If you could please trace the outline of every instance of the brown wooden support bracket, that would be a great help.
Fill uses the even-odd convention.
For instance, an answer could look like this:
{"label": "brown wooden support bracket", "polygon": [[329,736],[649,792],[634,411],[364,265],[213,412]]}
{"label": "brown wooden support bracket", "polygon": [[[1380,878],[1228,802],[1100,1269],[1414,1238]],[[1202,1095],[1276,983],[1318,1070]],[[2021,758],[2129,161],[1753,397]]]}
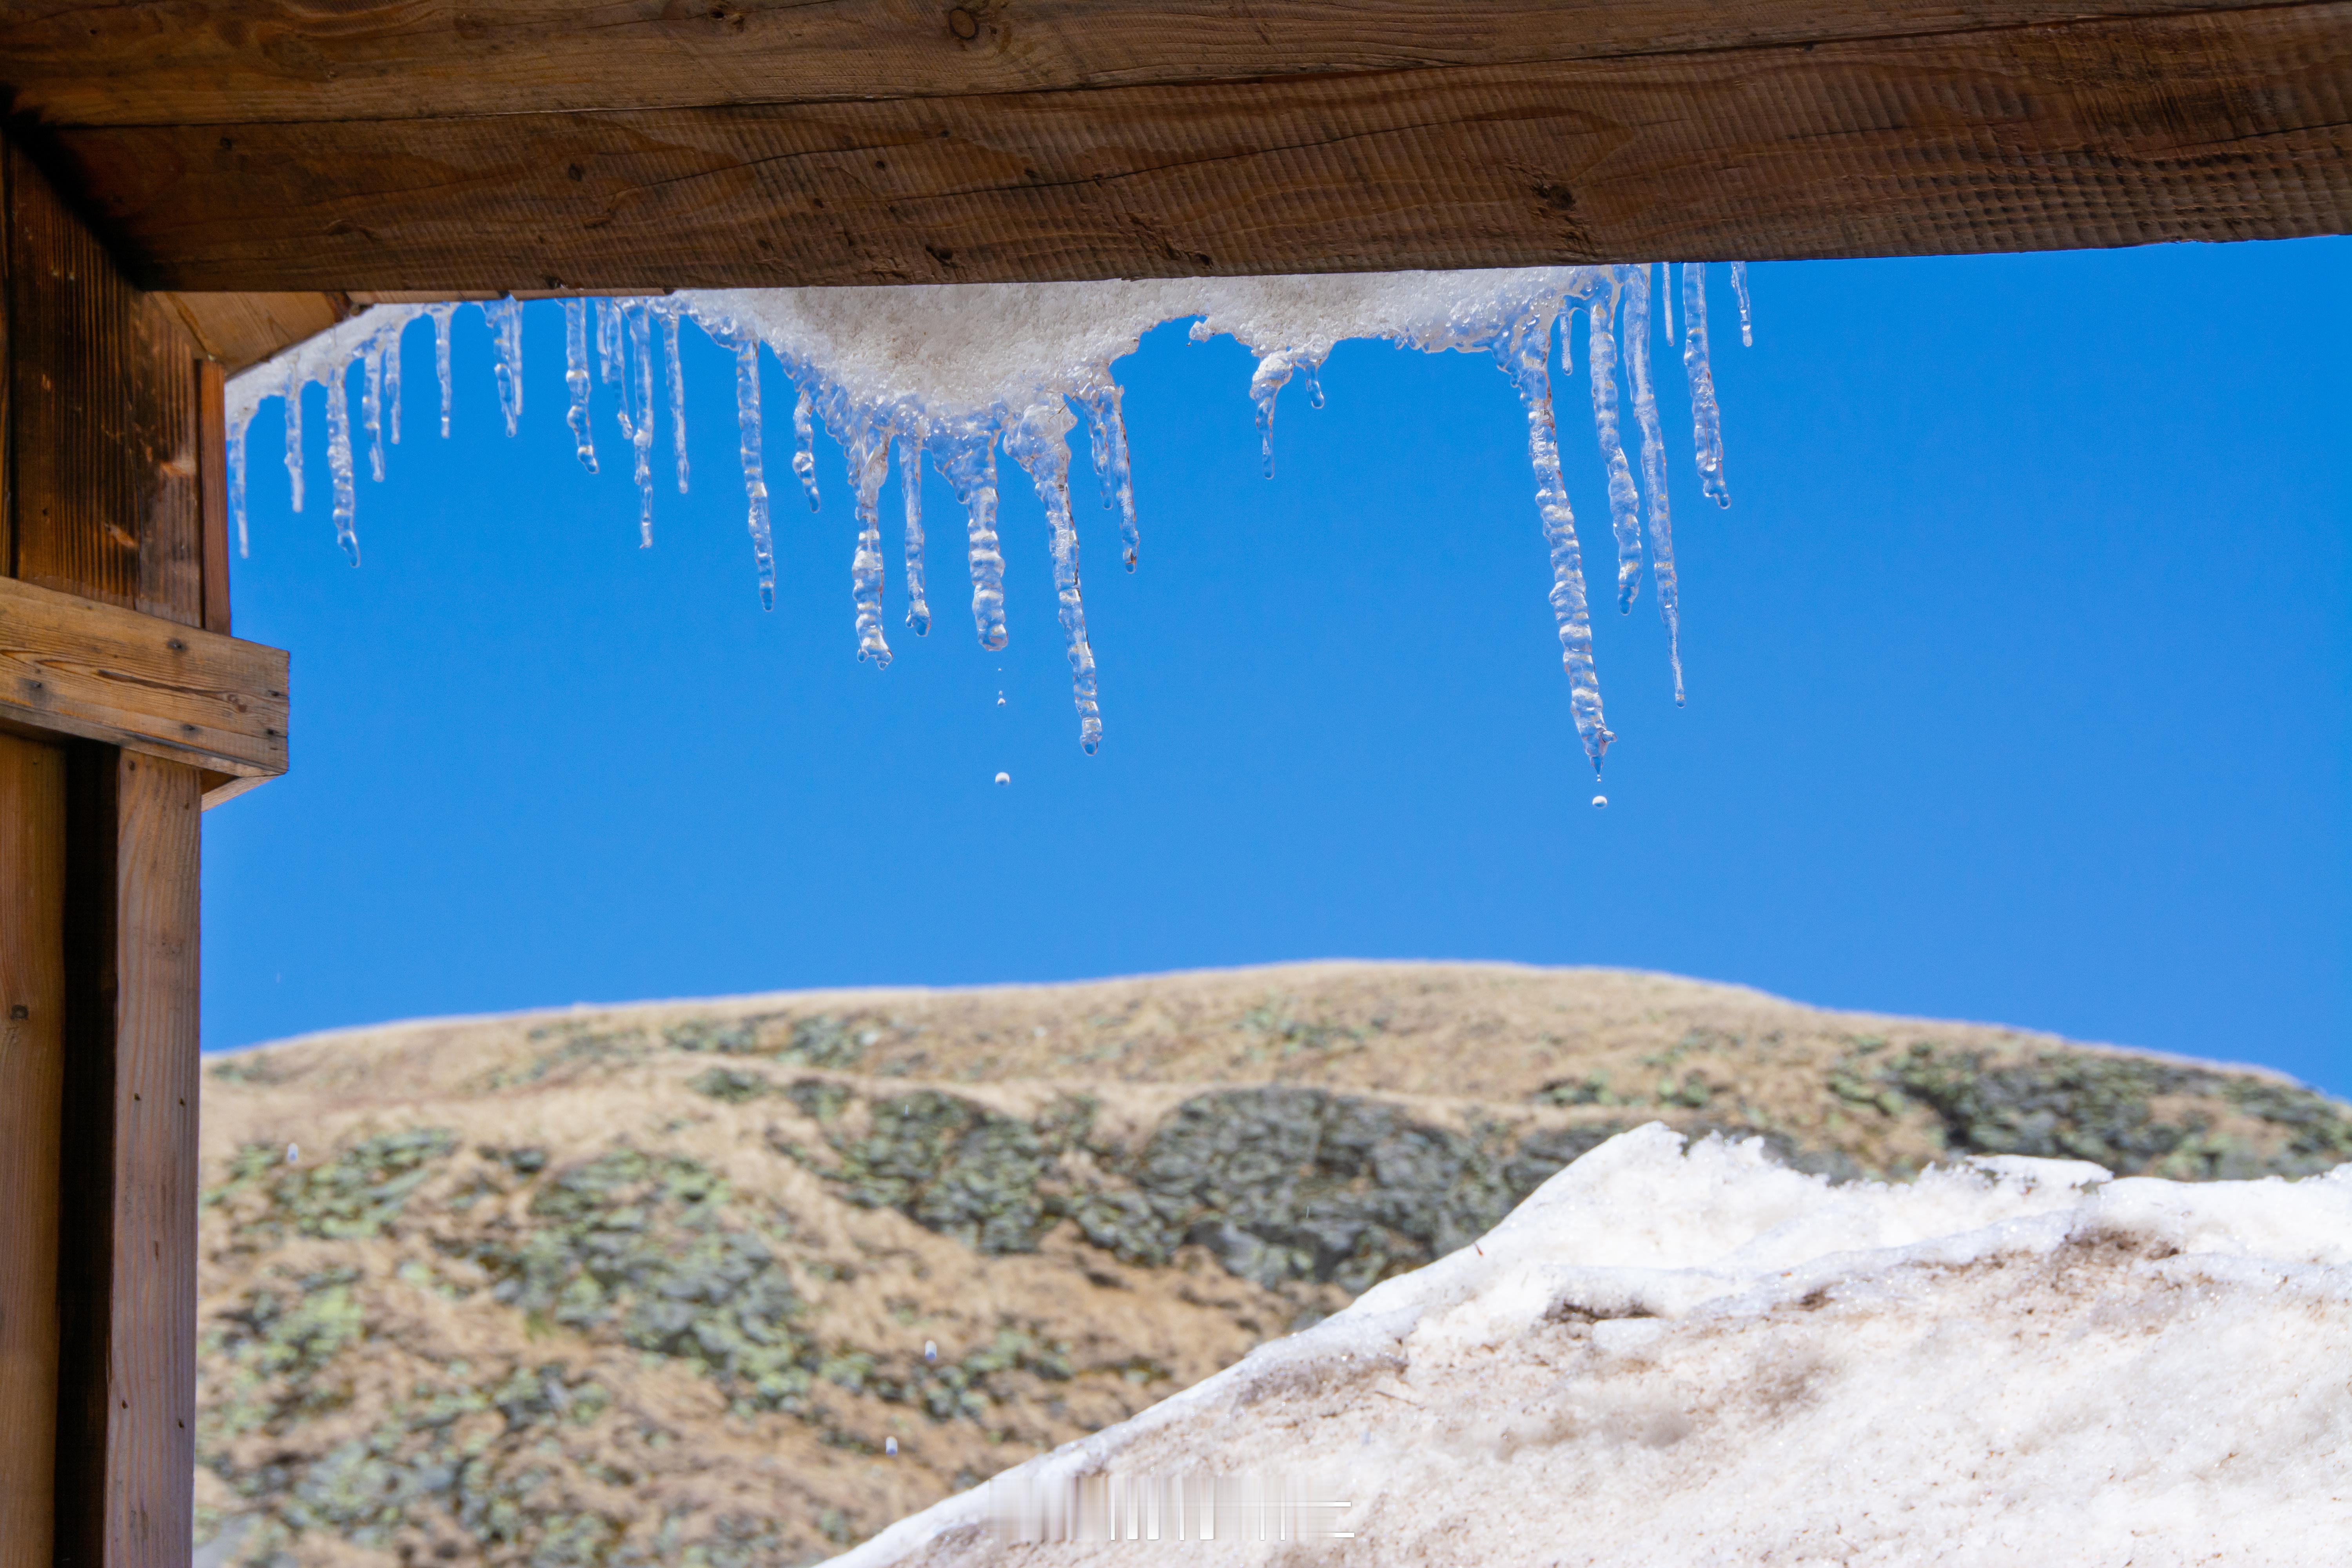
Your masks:
{"label": "brown wooden support bracket", "polygon": [[283,773],[288,767],[289,654],[280,650],[78,596],[0,577],[0,726],[42,737],[68,736],[100,741],[129,751],[195,766],[204,777],[204,804],[208,807]]}

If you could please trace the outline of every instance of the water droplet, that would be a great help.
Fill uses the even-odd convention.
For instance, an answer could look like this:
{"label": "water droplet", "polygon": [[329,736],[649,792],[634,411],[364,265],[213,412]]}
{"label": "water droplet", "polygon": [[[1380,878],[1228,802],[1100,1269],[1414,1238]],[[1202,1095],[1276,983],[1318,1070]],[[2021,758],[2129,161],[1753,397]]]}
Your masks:
{"label": "water droplet", "polygon": [[935,1363],[938,1358],[938,1349],[935,1342],[927,1340],[924,1348],[924,1358],[927,1363]]}
{"label": "water droplet", "polygon": [[1009,785],[1010,782],[1009,773],[1000,772],[994,776],[994,783],[1001,786]]}
{"label": "water droplet", "polygon": [[1591,804],[1596,809],[1605,809],[1608,804],[1606,795],[1597,795],[1592,797]]}
{"label": "water droplet", "polygon": [[285,1163],[293,1164],[299,1163],[299,1145],[294,1142],[289,1142],[287,1147],[285,1154]]}
{"label": "water droplet", "polygon": [[1001,690],[996,700],[996,706],[1002,708],[1006,706],[1006,700],[1004,695]]}
{"label": "water droplet", "polygon": [[896,1437],[892,1436],[886,1439],[885,1452],[887,1456],[896,1457],[898,1451],[898,1446]]}

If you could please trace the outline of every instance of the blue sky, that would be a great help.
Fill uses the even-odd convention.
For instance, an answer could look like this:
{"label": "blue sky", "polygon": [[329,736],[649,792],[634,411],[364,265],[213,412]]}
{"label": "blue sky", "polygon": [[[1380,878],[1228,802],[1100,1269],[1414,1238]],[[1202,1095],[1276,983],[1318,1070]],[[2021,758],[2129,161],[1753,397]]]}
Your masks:
{"label": "blue sky", "polygon": [[[853,527],[838,450],[820,442],[825,507],[812,516],[789,489],[789,386],[767,367],[780,580],[776,610],[760,611],[743,523],[726,358],[687,330],[694,493],[658,491],[654,550],[636,549],[635,496],[600,401],[601,478],[577,467],[563,420],[559,307],[529,307],[522,433],[502,434],[481,315],[458,316],[455,437],[436,437],[430,334],[407,336],[408,426],[383,485],[360,481],[361,569],[343,563],[327,515],[321,392],[310,389],[310,510],[289,513],[274,402],[253,427],[252,552],[235,577],[237,633],[293,650],[293,773],[205,816],[205,1041],[211,1047],[405,1016],[819,985],[1039,981],[1338,955],[1630,965],[1741,983],[1823,1005],[1986,1020],[2279,1067],[2341,1093],[2352,1083],[2352,513],[2345,494],[2352,241],[1753,268],[1757,346],[1740,351],[1720,268],[1713,300],[1732,509],[1700,497],[1677,357],[1660,342],[1691,702],[1676,711],[1654,598],[1596,617],[1612,749],[1602,812],[1574,741],[1517,402],[1489,360],[1346,344],[1325,368],[1326,408],[1285,397],[1274,481],[1260,477],[1244,352],[1164,327],[1121,365],[1141,518],[1142,569],[1118,570],[1115,529],[1081,478],[1085,585],[1107,736],[1098,756],[1079,752],[1038,504],[1007,472],[1008,649],[985,653],[970,632],[952,492],[929,476],[933,634],[906,634],[893,562],[888,670],[855,661],[848,576]],[[1574,378],[1558,382],[1568,476],[1589,555],[1607,548],[1606,510],[1586,419],[1580,331]]]}

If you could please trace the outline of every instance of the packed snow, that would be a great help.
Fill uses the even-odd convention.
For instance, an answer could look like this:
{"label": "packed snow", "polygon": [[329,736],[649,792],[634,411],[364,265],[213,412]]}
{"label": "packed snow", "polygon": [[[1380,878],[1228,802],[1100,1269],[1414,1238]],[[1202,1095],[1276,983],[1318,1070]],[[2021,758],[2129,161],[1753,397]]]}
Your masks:
{"label": "packed snow", "polygon": [[[1141,547],[1120,388],[1111,370],[1156,325],[1190,319],[1194,341],[1229,334],[1258,357],[1250,388],[1270,477],[1277,398],[1295,379],[1319,407],[1319,370],[1339,342],[1380,338],[1413,350],[1487,353],[1512,381],[1525,411],[1537,505],[1552,566],[1550,594],[1579,738],[1597,773],[1612,736],[1603,720],[1580,538],[1563,479],[1551,391],[1555,338],[1569,369],[1571,319],[1583,312],[1594,435],[1609,495],[1614,604],[1631,609],[1646,557],[1667,633],[1676,701],[1684,698],[1665,450],[1649,365],[1651,268],[1621,266],[1189,280],[690,292],[564,301],[566,417],[580,462],[597,472],[595,404],[600,384],[612,404],[636,492],[641,543],[653,543],[656,381],[665,380],[677,487],[688,486],[679,325],[688,319],[736,358],[737,431],[755,575],[763,605],[773,605],[774,564],[759,369],[763,346],[796,385],[793,471],[812,509],[820,503],[813,440],[819,421],[845,452],[857,526],[850,570],[857,657],[885,667],[891,658],[883,605],[888,566],[877,502],[894,459],[907,474],[927,456],[962,502],[974,631],[985,649],[1004,647],[1003,559],[997,530],[999,447],[1025,471],[1046,510],[1056,598],[1084,749],[1096,751],[1101,731],[1095,663],[1086,629],[1068,436],[1084,418],[1104,507],[1117,509],[1122,563],[1133,571]],[[292,510],[303,508],[301,389],[313,381],[325,386],[332,516],[339,543],[356,564],[354,447],[364,437],[372,476],[383,479],[385,446],[401,438],[401,338],[414,321],[433,322],[444,437],[452,404],[449,304],[377,306],[232,380],[228,404],[231,502],[242,551],[247,546],[247,428],[264,399],[282,397]],[[1719,505],[1729,504],[1706,333],[1706,265],[1683,266],[1684,356],[1702,490]],[[492,330],[499,403],[509,436],[518,429],[523,402],[521,305],[506,298],[481,304]],[[919,636],[929,628],[920,484],[902,483],[906,625]],[[1621,437],[1621,402],[1629,403],[1641,446],[1638,484]],[[1744,343],[1750,335],[1745,267],[1730,266]],[[353,431],[346,382],[356,365],[362,383],[361,429]],[[1662,289],[1670,341],[1672,286]]]}
{"label": "packed snow", "polygon": [[2032,1564],[2316,1563],[2339,1560],[2352,1504],[2352,1166],[2320,1178],[2196,1184],[2111,1177],[2093,1164],[2015,1158],[1979,1159],[1900,1184],[1836,1184],[1771,1163],[1761,1142],[1693,1144],[1657,1123],[1617,1137],[1562,1171],[1475,1246],[1372,1289],[1348,1309],[1124,1423],[1034,1460],[896,1525],[835,1562],[835,1568],[1133,1561],[1139,1550],[1213,1551],[1219,1562],[1331,1560],[1367,1564]]}

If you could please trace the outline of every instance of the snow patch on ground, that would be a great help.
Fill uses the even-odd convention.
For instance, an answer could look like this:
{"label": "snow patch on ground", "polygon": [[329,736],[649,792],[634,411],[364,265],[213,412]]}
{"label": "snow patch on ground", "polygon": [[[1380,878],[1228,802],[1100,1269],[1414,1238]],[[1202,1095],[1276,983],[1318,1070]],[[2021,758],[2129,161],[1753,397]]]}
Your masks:
{"label": "snow patch on ground", "polygon": [[1657,1123],[1620,1136],[1562,1171],[1475,1246],[1372,1289],[1346,1310],[1122,1424],[1018,1467],[996,1484],[1042,1493],[1090,1476],[1292,1475],[1348,1499],[1349,1542],[1189,1544],[1098,1540],[1011,1545],[992,1530],[987,1486],[900,1521],[835,1565],[1128,1562],[1136,1552],[1207,1552],[1214,1561],[1414,1563],[2132,1564],[2336,1562],[2352,1522],[2352,1166],[2320,1178],[2196,1184],[2124,1179],[2085,1163],[2004,1158],[1929,1172],[1911,1184],[1835,1184],[1770,1163],[1760,1142],[1693,1144]]}

